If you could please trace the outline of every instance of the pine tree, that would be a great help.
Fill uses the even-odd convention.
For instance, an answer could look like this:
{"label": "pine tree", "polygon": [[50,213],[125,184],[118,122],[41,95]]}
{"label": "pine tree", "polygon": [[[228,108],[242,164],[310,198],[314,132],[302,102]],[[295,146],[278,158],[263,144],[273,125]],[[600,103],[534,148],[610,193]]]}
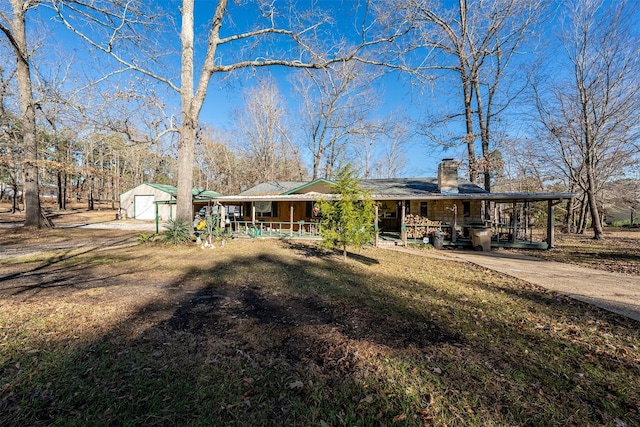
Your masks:
{"label": "pine tree", "polygon": [[358,187],[359,181],[354,170],[349,165],[338,174],[338,180],[333,189],[338,198],[334,200],[321,200],[318,204],[322,218],[321,223],[320,234],[323,239],[324,245],[330,248],[341,248],[343,252],[343,260],[347,260],[347,246],[360,246],[372,240],[374,232],[374,202],[366,191]]}

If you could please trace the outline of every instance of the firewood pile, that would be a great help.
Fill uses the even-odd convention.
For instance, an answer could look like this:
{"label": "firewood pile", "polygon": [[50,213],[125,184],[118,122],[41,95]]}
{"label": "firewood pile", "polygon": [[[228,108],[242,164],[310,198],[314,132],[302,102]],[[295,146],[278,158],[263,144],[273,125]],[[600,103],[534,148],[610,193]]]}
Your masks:
{"label": "firewood pile", "polygon": [[426,217],[410,214],[405,217],[405,221],[407,233],[407,238],[415,239],[419,239],[427,236],[431,232],[435,229],[439,229],[443,223],[440,221],[434,221],[430,220]]}

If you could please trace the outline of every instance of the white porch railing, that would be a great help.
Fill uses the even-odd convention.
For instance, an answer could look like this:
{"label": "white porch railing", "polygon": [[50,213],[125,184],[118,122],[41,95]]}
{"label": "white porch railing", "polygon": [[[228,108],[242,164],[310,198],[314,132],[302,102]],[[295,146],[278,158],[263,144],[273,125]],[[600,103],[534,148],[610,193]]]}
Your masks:
{"label": "white porch railing", "polygon": [[232,221],[230,222],[231,232],[238,237],[265,238],[319,238],[320,224],[316,222],[296,221],[298,222],[284,222],[261,220],[254,223],[250,221]]}

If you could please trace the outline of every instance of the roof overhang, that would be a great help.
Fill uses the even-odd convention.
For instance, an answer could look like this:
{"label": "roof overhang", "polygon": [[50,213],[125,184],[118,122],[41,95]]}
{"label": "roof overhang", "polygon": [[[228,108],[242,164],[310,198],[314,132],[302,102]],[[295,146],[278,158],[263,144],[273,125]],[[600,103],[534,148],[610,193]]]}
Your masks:
{"label": "roof overhang", "polygon": [[372,197],[375,200],[467,200],[490,201],[505,203],[513,202],[540,201],[548,201],[567,200],[576,196],[576,193],[562,192],[542,192],[538,193],[473,193],[441,194],[411,195],[379,195],[373,194]]}
{"label": "roof overhang", "polygon": [[[454,194],[434,194],[434,193],[418,195],[371,194],[371,198],[376,201],[395,200],[465,200],[492,201],[501,203],[568,200],[576,196],[576,193],[562,192],[551,192],[547,193],[541,192],[539,193],[472,193],[466,194],[462,193]],[[338,194],[323,194],[314,193],[310,194],[272,195],[250,196],[222,196],[213,199],[223,203],[239,203],[261,201],[316,201],[322,199],[328,200],[340,198]]]}

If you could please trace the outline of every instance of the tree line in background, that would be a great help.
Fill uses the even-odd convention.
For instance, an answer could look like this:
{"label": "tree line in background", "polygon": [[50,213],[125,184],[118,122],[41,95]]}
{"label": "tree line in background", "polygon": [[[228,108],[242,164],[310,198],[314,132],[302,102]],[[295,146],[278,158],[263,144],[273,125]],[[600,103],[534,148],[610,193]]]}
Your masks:
{"label": "tree line in background", "polygon": [[[640,116],[639,39],[633,23],[638,14],[637,2],[585,0],[558,3],[541,0],[460,0],[455,3],[424,0],[387,0],[354,2],[350,25],[338,24],[331,6],[312,8],[290,2],[213,2],[209,23],[195,31],[195,2],[191,0],[154,6],[141,1],[12,0],[0,9],[1,49],[15,59],[15,67],[8,63],[0,68],[0,171],[3,184],[14,198],[21,185],[27,214],[25,225],[40,226],[40,195],[55,194],[61,210],[69,200],[83,200],[91,210],[96,201],[115,203],[120,192],[145,181],[178,184],[178,219],[191,216],[191,188],[195,186],[233,195],[260,182],[275,180],[334,179],[346,164],[355,164],[363,178],[401,176],[408,157],[406,142],[418,135],[431,145],[461,149],[469,180],[495,191],[573,191],[579,195],[566,206],[565,228],[582,233],[590,223],[596,238],[601,238],[605,203],[612,198],[611,183],[638,166]],[[200,115],[211,81],[236,75],[243,70],[256,74],[259,82],[246,88],[229,129],[212,129]],[[383,96],[376,91],[376,82],[389,72],[397,73],[426,105],[421,114],[381,113]],[[45,41],[47,27],[62,26],[84,44],[83,59],[99,65],[89,73]],[[259,70],[273,67],[295,68],[287,80],[299,104],[293,107],[281,94],[275,80]],[[624,203],[637,203],[637,198],[622,190]],[[40,31],[26,31],[38,18],[43,25]],[[37,17],[36,10],[46,10],[49,21]],[[248,25],[239,24],[237,16],[245,16]],[[180,6],[180,16],[167,9]]]}

